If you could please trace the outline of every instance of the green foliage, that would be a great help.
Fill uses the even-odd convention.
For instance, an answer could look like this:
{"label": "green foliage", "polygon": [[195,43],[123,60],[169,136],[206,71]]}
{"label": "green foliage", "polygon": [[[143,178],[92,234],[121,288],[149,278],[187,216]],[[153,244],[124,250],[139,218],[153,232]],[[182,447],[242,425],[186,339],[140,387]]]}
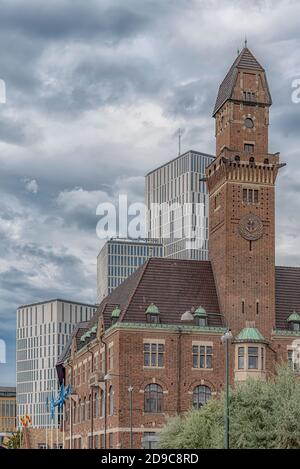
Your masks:
{"label": "green foliage", "polygon": [[[265,449],[278,448],[282,449],[295,448],[300,448],[300,384],[299,377],[295,375],[289,366],[285,365],[278,368],[275,376],[268,381],[248,379],[245,383],[237,385],[230,395],[230,448],[256,448]],[[224,397],[222,394],[219,398],[211,400],[199,410],[190,410],[182,419],[178,416],[170,420],[160,434],[160,448],[178,449],[213,448],[222,448],[224,439]]]}
{"label": "green foliage", "polygon": [[20,443],[22,444],[23,435],[19,428],[18,431],[12,435],[5,445],[7,449],[20,449]]}

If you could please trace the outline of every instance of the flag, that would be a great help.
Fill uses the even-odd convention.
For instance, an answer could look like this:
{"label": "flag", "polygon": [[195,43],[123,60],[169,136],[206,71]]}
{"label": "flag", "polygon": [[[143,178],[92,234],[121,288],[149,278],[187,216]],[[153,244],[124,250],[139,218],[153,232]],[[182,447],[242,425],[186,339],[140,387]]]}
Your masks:
{"label": "flag", "polygon": [[51,420],[54,420],[55,414],[55,400],[52,392],[51,396],[50,405],[50,416]]}

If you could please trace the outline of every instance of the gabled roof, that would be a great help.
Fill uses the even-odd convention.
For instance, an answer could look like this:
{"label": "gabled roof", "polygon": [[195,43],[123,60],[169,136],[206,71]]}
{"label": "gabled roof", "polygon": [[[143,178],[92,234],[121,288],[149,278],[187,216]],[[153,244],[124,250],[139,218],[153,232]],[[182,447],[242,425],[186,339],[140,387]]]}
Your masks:
{"label": "gabled roof", "polygon": [[88,329],[89,323],[90,322],[81,322],[76,325],[63,350],[57,361],[57,365],[61,364],[67,359],[70,354],[71,347],[74,336],[76,339],[76,345],[77,349],[79,349],[81,345],[80,344],[81,337],[85,334]]}
{"label": "gabled roof", "polygon": [[[219,89],[217,98],[213,113],[213,117],[217,112],[227,100],[232,98],[232,96],[238,72],[239,69],[254,70],[265,72],[263,68],[251,52],[246,46],[238,56],[231,67],[220,86]],[[270,100],[271,102],[271,95]]]}
{"label": "gabled roof", "polygon": [[97,323],[100,315],[103,315],[105,329],[111,326],[112,313],[117,306],[122,310],[118,321],[129,323],[147,323],[146,312],[148,307],[153,303],[160,313],[160,323],[165,324],[176,324],[181,325],[181,317],[184,312],[193,308],[197,308],[199,304],[203,305],[208,317],[208,326],[219,327],[223,325],[220,313],[216,289],[211,265],[209,261],[182,260],[163,258],[151,258],[142,266],[138,269],[106,298],[101,303],[89,326]]}

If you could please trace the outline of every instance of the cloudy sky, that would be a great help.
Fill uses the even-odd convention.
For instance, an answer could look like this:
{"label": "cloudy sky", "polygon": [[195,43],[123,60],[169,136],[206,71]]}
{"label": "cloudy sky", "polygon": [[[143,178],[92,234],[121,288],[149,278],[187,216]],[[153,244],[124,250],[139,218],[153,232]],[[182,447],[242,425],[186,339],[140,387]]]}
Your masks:
{"label": "cloudy sky", "polygon": [[300,157],[299,147],[300,105],[292,102],[292,81],[300,77],[300,3],[296,0],[252,1],[153,0],[2,0],[0,6],[0,78],[6,82],[7,102],[0,106],[0,336],[8,345],[7,365],[0,365],[0,384],[13,384],[15,380],[15,310],[18,305],[56,297],[95,302],[96,270],[96,256],[101,245],[95,230],[98,219],[95,212],[98,203],[114,200],[119,192],[127,192],[132,201],[143,201],[143,174],[177,155],[177,128],[183,128],[182,150],[195,149],[214,154],[214,124],[211,113],[219,84],[247,35],[249,47],[267,70],[274,103],[272,108],[270,151],[280,151],[288,165],[281,173],[278,183],[277,212],[277,264],[300,265],[300,199],[299,195]]}

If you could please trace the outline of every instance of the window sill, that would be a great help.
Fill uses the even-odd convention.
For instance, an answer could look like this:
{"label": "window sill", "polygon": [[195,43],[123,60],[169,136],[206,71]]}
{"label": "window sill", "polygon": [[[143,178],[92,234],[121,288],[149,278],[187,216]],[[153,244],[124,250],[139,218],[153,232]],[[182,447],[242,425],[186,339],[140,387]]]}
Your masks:
{"label": "window sill", "polygon": [[198,368],[192,367],[192,370],[195,371],[213,371],[213,368],[200,368],[200,367]]}
{"label": "window sill", "polygon": [[164,365],[163,367],[155,366],[145,366],[144,364],[143,369],[147,370],[151,370],[154,369],[161,370],[165,369]]}

